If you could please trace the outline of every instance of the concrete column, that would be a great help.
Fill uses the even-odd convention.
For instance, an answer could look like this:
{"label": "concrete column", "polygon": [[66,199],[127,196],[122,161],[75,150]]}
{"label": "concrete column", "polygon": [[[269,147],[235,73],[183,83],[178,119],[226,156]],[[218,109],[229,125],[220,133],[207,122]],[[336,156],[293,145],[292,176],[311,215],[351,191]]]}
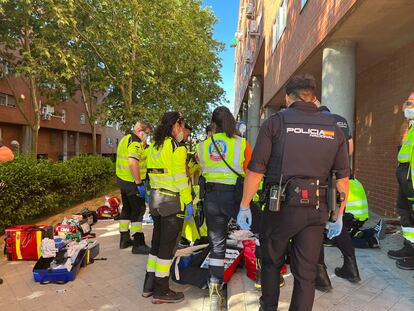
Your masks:
{"label": "concrete column", "polygon": [[323,51],[322,70],[322,94],[321,103],[326,106],[334,113],[346,118],[353,132],[354,130],[355,96],[356,82],[356,44],[348,40],[341,40],[327,43]]}
{"label": "concrete column", "polygon": [[245,102],[243,102],[240,109],[241,113],[240,111],[240,116],[241,120],[247,123],[248,116],[247,115],[247,103]]}
{"label": "concrete column", "polygon": [[248,111],[247,134],[247,138],[253,148],[255,144],[259,130],[260,126],[260,117],[261,95],[261,82],[255,75],[252,79],[252,85],[249,91],[248,100]]}
{"label": "concrete column", "polygon": [[22,153],[27,154],[31,152],[32,138],[32,131],[30,126],[22,126],[21,151]]}
{"label": "concrete column", "polygon": [[63,146],[62,151],[63,157],[63,161],[66,161],[68,158],[68,133],[67,131],[63,131],[62,135],[63,139]]}
{"label": "concrete column", "polygon": [[78,132],[76,132],[75,137],[75,155],[78,156],[79,156],[80,152],[80,133]]}
{"label": "concrete column", "polygon": [[266,105],[265,112],[265,119],[267,119],[271,116],[279,111],[279,108],[275,106],[268,105],[267,107]]}

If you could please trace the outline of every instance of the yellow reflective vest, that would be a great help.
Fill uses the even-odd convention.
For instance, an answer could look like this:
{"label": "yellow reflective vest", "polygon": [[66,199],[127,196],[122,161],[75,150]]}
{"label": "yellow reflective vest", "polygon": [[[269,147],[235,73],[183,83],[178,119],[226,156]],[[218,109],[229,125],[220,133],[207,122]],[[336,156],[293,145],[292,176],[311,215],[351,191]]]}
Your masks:
{"label": "yellow reflective vest", "polygon": [[180,194],[180,198],[183,203],[188,204],[192,201],[191,188],[186,172],[187,149],[183,146],[179,146],[172,138],[166,138],[162,146],[156,148],[153,143],[148,149],[147,156],[147,162],[148,174],[150,181],[151,189],[166,189]]}
{"label": "yellow reflective vest", "polygon": [[[410,165],[411,179],[412,177],[413,186],[414,188],[414,160],[413,156],[414,140],[414,126],[411,126],[408,131],[398,155],[398,159],[397,157],[399,163],[409,163]],[[408,173],[407,175],[407,180],[408,178]]]}
{"label": "yellow reflective vest", "polygon": [[139,161],[139,165],[140,177],[142,180],[146,178],[147,171],[146,170],[146,165],[147,153],[139,137],[134,134],[129,134],[124,136],[119,143],[117,150],[116,169],[116,173],[117,177],[124,181],[131,182],[135,182],[130,169],[129,164],[129,158],[135,159]]}
{"label": "yellow reflective vest", "polygon": [[346,212],[354,215],[354,217],[361,221],[365,221],[369,218],[367,197],[363,185],[356,179],[350,179],[349,184],[349,193],[346,205]]}
{"label": "yellow reflective vest", "polygon": [[[231,171],[221,158],[214,145],[210,137],[208,139],[198,144],[196,148],[198,157],[202,168],[202,174],[208,183],[218,183],[232,185],[236,184],[237,176],[234,172]],[[244,154],[246,147],[246,139],[236,136],[230,138],[224,133],[216,133],[213,137],[217,146],[229,165],[238,173],[244,176],[243,164],[245,159]]]}

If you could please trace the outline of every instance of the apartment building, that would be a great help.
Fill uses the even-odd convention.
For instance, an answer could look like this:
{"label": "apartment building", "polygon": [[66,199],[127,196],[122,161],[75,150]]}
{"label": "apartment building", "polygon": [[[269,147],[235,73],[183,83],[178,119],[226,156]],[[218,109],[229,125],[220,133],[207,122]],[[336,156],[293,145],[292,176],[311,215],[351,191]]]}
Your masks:
{"label": "apartment building", "polygon": [[[91,127],[88,122],[87,113],[84,106],[80,100],[80,96],[77,96],[75,101],[71,100],[57,105],[51,106],[46,104],[46,100],[43,100],[41,107],[41,120],[38,138],[38,157],[46,158],[56,160],[63,160],[68,159],[76,155],[87,154],[93,154]],[[0,81],[0,137],[5,145],[9,147],[16,142],[19,143],[19,152],[29,152],[31,144],[31,130],[28,124],[33,121],[34,115],[33,110],[29,101],[30,97],[30,93],[27,85],[21,78],[11,77],[11,84],[13,88],[19,96],[19,103],[17,103],[10,86],[3,77]],[[112,124],[108,123],[104,126],[97,125],[97,153],[107,156],[115,156],[118,142],[122,138],[123,134],[119,128],[119,124]],[[20,105],[22,112],[20,110],[17,105]]]}
{"label": "apartment building", "polygon": [[254,144],[261,122],[280,108],[284,103],[284,84],[295,74],[312,73],[319,84],[318,95],[323,105],[328,106],[332,112],[345,116],[353,129],[355,144],[355,152],[352,163],[355,176],[365,185],[371,209],[384,215],[394,216],[397,191],[395,172],[397,151],[407,128],[401,109],[402,104],[414,89],[414,16],[414,1],[410,0],[240,0],[238,28],[232,43],[236,50],[235,69],[235,114],[248,123],[248,139]]}

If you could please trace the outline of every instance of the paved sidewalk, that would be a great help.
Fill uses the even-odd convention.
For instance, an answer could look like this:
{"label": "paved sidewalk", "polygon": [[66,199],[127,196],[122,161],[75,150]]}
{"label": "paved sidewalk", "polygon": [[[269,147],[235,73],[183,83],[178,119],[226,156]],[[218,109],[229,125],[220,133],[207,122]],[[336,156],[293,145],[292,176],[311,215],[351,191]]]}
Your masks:
{"label": "paved sidewalk", "polygon": [[[383,311],[381,310],[405,311],[414,310],[414,271],[406,271],[396,268],[395,261],[388,258],[386,254],[389,249],[396,249],[403,245],[401,234],[397,233],[392,235],[387,235],[386,239],[381,241],[381,249],[357,249],[356,253],[362,281],[358,284],[353,284],[335,276],[334,268],[342,265],[343,261],[339,250],[335,247],[325,247],[325,259],[334,290],[328,293],[322,293],[317,291],[313,310],[317,311],[328,310],[346,310]],[[245,311],[257,311],[259,307],[258,302],[261,293],[255,289],[251,280],[246,277],[244,270],[239,270],[228,286],[228,305],[230,310]],[[279,310],[283,311],[288,310],[293,287],[293,277],[290,273],[285,276],[286,285],[281,290]],[[374,216],[370,220],[371,225],[376,223],[378,217]]]}
{"label": "paved sidewalk", "polygon": [[[0,287],[0,310],[8,311],[23,310],[29,311],[64,310],[82,311],[87,310],[120,310],[124,311],[133,310],[208,310],[208,292],[194,287],[173,284],[173,288],[184,292],[186,299],[181,303],[174,305],[153,305],[150,300],[141,297],[147,257],[142,255],[132,255],[131,248],[124,250],[119,250],[119,237],[117,221],[105,220],[97,223],[93,228],[100,243],[100,253],[98,258],[106,257],[107,261],[98,261],[86,267],[82,268],[74,282],[70,282],[64,285],[56,285],[52,284],[42,285],[34,282],[31,270],[36,262],[8,262],[3,258],[0,263],[0,276],[5,281]],[[62,219],[62,214],[41,222],[47,224],[51,224]],[[144,226],[147,243],[149,243],[152,226]],[[64,213],[68,215],[74,210],[80,210],[80,206],[88,206],[88,204],[83,204]],[[103,198],[94,201],[102,202]],[[94,205],[89,203],[90,208]]]}

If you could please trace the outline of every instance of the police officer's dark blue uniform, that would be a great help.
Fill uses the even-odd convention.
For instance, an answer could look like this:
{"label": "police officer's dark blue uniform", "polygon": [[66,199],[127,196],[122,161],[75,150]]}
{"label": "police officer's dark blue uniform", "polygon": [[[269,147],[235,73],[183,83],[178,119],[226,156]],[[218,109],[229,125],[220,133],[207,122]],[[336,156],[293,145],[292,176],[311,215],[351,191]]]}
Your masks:
{"label": "police officer's dark blue uniform", "polygon": [[[279,212],[269,211],[269,202],[265,208],[262,226],[261,241],[263,253],[261,310],[276,310],[278,305],[279,291],[279,270],[284,262],[287,245],[291,239],[291,270],[295,278],[290,310],[311,310],[314,300],[316,268],[318,261],[324,226],[328,219],[328,212],[326,194],[322,188],[314,187],[318,184],[326,186],[331,170],[337,170],[338,188],[347,193],[348,189],[349,165],[346,140],[342,132],[336,125],[332,116],[321,114],[313,103],[301,101],[314,99],[315,83],[313,78],[306,76],[298,76],[289,81],[286,88],[288,109],[273,116],[265,121],[260,131],[246,178],[241,206],[241,214],[245,215],[250,201],[256,191],[261,178],[264,174],[267,188],[278,183],[282,174],[282,185],[286,186],[286,197]],[[243,216],[237,219],[243,225]],[[340,212],[344,212],[342,206]]]}

